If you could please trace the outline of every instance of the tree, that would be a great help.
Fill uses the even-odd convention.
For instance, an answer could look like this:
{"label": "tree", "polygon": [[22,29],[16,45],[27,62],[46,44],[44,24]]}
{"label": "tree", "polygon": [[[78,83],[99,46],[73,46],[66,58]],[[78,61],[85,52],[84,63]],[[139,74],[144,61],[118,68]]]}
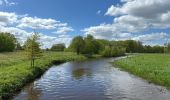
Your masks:
{"label": "tree", "polygon": [[14,50],[16,46],[16,40],[15,36],[9,33],[2,33],[4,32],[0,33],[0,52],[10,52]]}
{"label": "tree", "polygon": [[111,54],[112,50],[110,46],[106,46],[102,53],[102,56],[107,57],[111,57],[112,55]]}
{"label": "tree", "polygon": [[126,49],[121,47],[115,46],[113,46],[109,45],[111,46],[106,46],[102,53],[102,56],[107,57],[112,57],[121,56],[125,55]]}
{"label": "tree", "polygon": [[30,37],[29,37],[25,43],[25,47],[27,48],[25,48],[28,55],[28,57],[31,61],[31,67],[35,67],[34,66],[35,59],[36,59],[41,56],[42,56],[41,53],[42,53],[40,47],[40,43],[38,42],[39,38],[39,35],[36,33],[35,33]]}
{"label": "tree", "polygon": [[70,45],[69,49],[70,49],[76,52],[78,55],[83,52],[84,47],[85,43],[82,36],[78,36],[74,38],[73,39]]}
{"label": "tree", "polygon": [[83,52],[85,54],[89,54],[90,55],[99,53],[100,48],[101,46],[100,47],[101,44],[97,41],[96,41],[92,35],[88,34],[87,37],[85,37],[84,41],[85,39],[85,48]]}
{"label": "tree", "polygon": [[65,47],[65,44],[54,44],[51,48],[52,51],[64,51]]}

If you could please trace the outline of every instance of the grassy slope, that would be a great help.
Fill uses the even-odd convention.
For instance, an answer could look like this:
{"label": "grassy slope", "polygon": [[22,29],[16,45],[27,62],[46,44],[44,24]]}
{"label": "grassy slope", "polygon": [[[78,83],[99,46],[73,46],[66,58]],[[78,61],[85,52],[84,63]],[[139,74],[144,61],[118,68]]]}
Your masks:
{"label": "grassy slope", "polygon": [[25,53],[23,52],[16,52],[12,53],[4,53],[0,54],[0,99],[2,95],[10,95],[21,88],[28,82],[34,79],[40,75],[46,70],[47,70],[50,65],[51,65],[53,61],[62,62],[77,60],[84,60],[87,59],[83,56],[79,55],[79,56],[74,53],[64,52],[59,52],[61,53],[55,52],[49,52],[43,53],[43,56],[39,59],[36,60],[35,66],[34,68],[30,67],[30,61],[28,61]]}
{"label": "grassy slope", "polygon": [[137,55],[123,59],[121,59],[113,63],[116,64],[118,68],[119,67],[130,72],[147,80],[154,83],[165,86],[170,87],[170,54],[139,54]]}

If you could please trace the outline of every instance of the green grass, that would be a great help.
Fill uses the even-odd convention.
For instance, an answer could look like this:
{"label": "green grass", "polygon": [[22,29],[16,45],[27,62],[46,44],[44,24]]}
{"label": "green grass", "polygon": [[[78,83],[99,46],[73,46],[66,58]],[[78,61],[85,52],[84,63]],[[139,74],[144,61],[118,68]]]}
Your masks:
{"label": "green grass", "polygon": [[68,52],[44,52],[42,57],[41,58],[36,60],[35,63],[35,67],[30,67],[30,61],[28,60],[27,59],[26,53],[22,52],[15,52],[11,53],[1,53],[0,56],[0,98],[1,100],[1,96],[9,96],[13,94],[15,92],[19,90],[27,83],[33,80],[44,73],[49,67],[51,65],[55,62],[61,63],[62,62],[78,60],[83,60],[87,59],[87,58],[81,55],[78,55],[74,53]]}
{"label": "green grass", "polygon": [[118,67],[119,67],[124,70],[129,71],[131,73],[141,77],[149,81],[159,85],[165,86],[169,88],[170,86],[170,54],[138,54],[130,57],[118,60],[113,63]]}

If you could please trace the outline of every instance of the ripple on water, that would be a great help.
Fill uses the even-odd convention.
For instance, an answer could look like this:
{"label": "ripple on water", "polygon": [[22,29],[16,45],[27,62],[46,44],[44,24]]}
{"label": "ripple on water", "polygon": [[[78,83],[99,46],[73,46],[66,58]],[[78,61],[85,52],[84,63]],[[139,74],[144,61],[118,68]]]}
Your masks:
{"label": "ripple on water", "polygon": [[41,78],[35,81],[31,84],[27,86],[17,95],[12,99],[17,100],[70,100],[169,100],[170,96],[170,91],[169,91],[164,88],[149,83],[135,76],[129,74],[129,73],[121,71],[119,69],[112,67],[112,66],[109,62],[115,60],[113,59],[97,59],[99,60],[94,60],[82,62],[70,62],[56,66],[51,67]]}

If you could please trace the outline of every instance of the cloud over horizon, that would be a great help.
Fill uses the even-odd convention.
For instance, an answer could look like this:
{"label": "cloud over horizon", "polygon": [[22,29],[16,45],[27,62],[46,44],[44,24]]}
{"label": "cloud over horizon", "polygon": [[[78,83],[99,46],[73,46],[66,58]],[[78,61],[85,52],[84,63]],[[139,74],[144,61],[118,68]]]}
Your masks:
{"label": "cloud over horizon", "polygon": [[[161,40],[164,41],[164,37],[165,38],[169,36],[168,33],[164,33],[168,35],[162,35],[159,37],[157,31],[156,33],[138,34],[138,36],[136,37],[136,33],[140,33],[147,30],[154,29],[166,29],[170,28],[170,2],[167,0],[121,0],[122,4],[123,5],[112,5],[110,6],[105,14],[105,16],[109,16],[113,17],[113,22],[110,24],[101,24],[97,26],[92,26],[84,29],[82,30],[86,33],[84,34],[91,34],[95,36],[97,38],[111,39],[116,38],[121,40],[122,38],[118,38],[122,35],[127,34],[131,34],[124,37],[123,38],[126,39],[130,39],[135,38],[140,37],[140,39],[138,38],[138,40],[145,42],[149,41],[148,40],[148,39],[152,42],[153,38],[149,38],[147,39],[141,39],[146,37],[144,36],[150,36]],[[162,32],[158,33],[161,34],[164,32]]]}
{"label": "cloud over horizon", "polygon": [[[67,33],[75,30],[70,26],[68,26],[68,23],[63,23],[54,19],[49,18],[47,19],[40,18],[36,17],[31,17],[26,14],[27,15],[19,15],[15,13],[11,12],[0,12],[0,32],[9,32],[13,34],[14,34],[21,44],[23,44],[27,38],[27,37],[31,36],[34,30],[39,30],[37,29],[45,30],[58,31],[56,32],[61,34],[56,34],[55,36],[45,35],[45,34],[40,32],[41,39],[40,40],[43,45],[42,47],[45,48],[51,47],[53,45],[51,44],[60,43],[66,43],[66,45],[68,45],[71,39],[71,36],[68,34]],[[33,31],[27,31],[27,29],[31,29]],[[67,42],[64,41],[67,40]]]}

